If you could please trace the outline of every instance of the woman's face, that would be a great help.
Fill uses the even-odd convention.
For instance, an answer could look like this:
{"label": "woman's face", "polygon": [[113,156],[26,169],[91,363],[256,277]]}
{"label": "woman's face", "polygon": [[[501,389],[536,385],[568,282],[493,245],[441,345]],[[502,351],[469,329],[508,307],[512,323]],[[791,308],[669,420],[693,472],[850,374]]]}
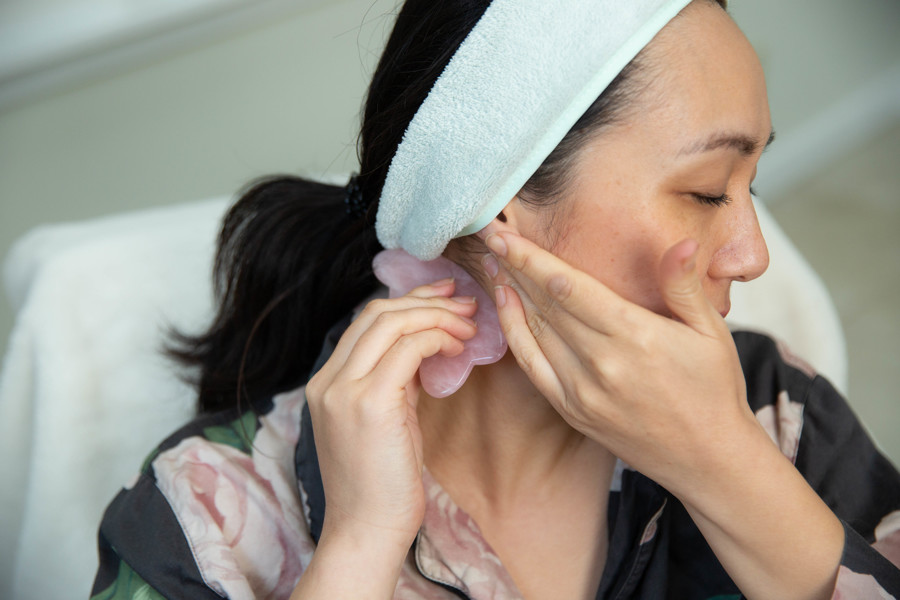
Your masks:
{"label": "woman's face", "polygon": [[514,201],[509,205],[516,228],[574,266],[593,275],[622,296],[660,314],[669,314],[658,289],[658,266],[665,251],[685,237],[699,241],[697,263],[707,297],[723,315],[729,310],[729,288],[732,280],[746,281],[761,275],[768,265],[768,254],[749,195],[758,160],[772,133],[763,72],[753,49],[729,16],[714,4],[696,1],[660,33],[648,49],[647,68],[639,76],[651,82],[637,100],[636,109],[584,147],[574,168],[574,181],[558,208],[562,210],[551,245],[542,231],[546,218]]}

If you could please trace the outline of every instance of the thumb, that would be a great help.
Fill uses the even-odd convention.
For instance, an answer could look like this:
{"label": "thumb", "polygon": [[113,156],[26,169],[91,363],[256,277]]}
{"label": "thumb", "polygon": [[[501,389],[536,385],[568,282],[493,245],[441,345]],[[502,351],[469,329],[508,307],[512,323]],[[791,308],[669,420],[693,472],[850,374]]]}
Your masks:
{"label": "thumb", "polygon": [[696,272],[696,256],[699,245],[694,239],[686,239],[671,247],[664,255],[660,264],[660,285],[663,298],[673,315],[698,332],[713,336],[717,334],[720,327],[721,317],[706,297],[700,278]]}

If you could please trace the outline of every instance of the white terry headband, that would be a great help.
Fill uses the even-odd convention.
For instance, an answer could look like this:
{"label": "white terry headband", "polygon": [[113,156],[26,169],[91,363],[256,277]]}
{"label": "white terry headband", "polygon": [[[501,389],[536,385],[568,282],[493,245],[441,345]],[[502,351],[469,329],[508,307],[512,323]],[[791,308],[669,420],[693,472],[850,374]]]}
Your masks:
{"label": "white terry headband", "polygon": [[376,219],[377,238],[385,248],[401,248],[424,261],[438,257],[451,239],[479,231],[498,215],[614,78],[690,0],[494,0],[458,49],[409,124],[388,171]]}

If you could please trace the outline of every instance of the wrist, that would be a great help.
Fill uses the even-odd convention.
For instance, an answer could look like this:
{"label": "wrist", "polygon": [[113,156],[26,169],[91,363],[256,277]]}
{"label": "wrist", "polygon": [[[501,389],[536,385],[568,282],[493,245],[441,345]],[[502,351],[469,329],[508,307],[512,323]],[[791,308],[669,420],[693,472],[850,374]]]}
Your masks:
{"label": "wrist", "polygon": [[787,463],[786,467],[793,468],[779,450],[751,412],[737,411],[727,420],[723,417],[712,424],[703,425],[695,432],[685,432],[683,446],[672,450],[670,460],[654,479],[686,505],[701,509],[705,506],[712,508],[718,507],[725,498],[739,492],[739,488],[751,487],[762,474],[771,469],[773,463]]}
{"label": "wrist", "polygon": [[702,459],[697,471],[703,473],[687,485],[671,491],[680,499],[722,564],[748,598],[790,597],[801,598],[830,597],[843,547],[843,527],[835,516],[754,418],[735,430],[734,436],[713,456]]}
{"label": "wrist", "polygon": [[323,598],[335,599],[364,597],[388,599],[392,597],[411,544],[404,544],[398,537],[377,529],[328,527],[327,520],[313,558],[291,597],[292,600]]}
{"label": "wrist", "polygon": [[417,535],[388,528],[358,523],[333,523],[326,517],[318,547],[356,557],[370,564],[384,566],[403,563]]}

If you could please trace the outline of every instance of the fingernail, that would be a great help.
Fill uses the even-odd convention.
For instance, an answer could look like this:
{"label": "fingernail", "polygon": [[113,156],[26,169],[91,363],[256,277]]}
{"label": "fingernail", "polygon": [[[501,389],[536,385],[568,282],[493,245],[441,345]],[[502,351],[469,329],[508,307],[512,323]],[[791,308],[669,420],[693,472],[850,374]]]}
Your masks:
{"label": "fingernail", "polygon": [[440,287],[448,285],[454,282],[455,279],[453,277],[449,277],[449,278],[442,279],[434,282],[430,285],[433,287]]}
{"label": "fingernail", "polygon": [[482,259],[482,263],[485,269],[489,276],[493,279],[498,275],[499,271],[499,264],[497,260],[494,256],[490,254],[486,254]]}
{"label": "fingernail", "polygon": [[495,301],[498,308],[502,308],[506,303],[506,292],[504,286],[495,286]]}
{"label": "fingernail", "polygon": [[498,234],[491,234],[486,238],[485,243],[492,252],[498,256],[506,257],[508,250],[506,243]]}
{"label": "fingernail", "polygon": [[473,296],[458,296],[450,299],[458,303],[465,304],[472,304],[476,303],[477,299]]}
{"label": "fingernail", "polygon": [[472,319],[467,317],[461,316],[459,316],[460,318],[471,325],[477,329],[477,323]]}

